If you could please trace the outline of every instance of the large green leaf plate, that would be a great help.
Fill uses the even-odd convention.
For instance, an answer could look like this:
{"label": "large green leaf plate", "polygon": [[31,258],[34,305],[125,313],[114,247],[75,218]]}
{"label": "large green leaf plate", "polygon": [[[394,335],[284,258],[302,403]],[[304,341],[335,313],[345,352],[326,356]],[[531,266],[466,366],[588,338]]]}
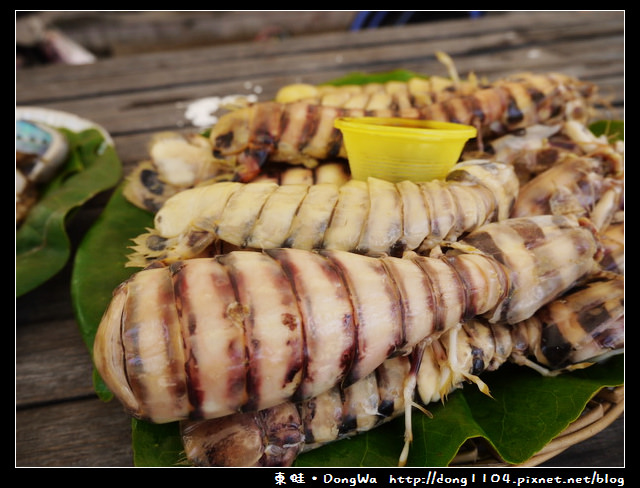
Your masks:
{"label": "large green leaf plate", "polygon": [[66,228],[67,219],[73,211],[99,193],[115,186],[122,176],[122,165],[115,151],[113,141],[105,129],[92,122],[69,113],[38,107],[16,107],[16,118],[43,123],[59,129],[69,142],[69,155],[54,177],[42,191],[41,198],[30,210],[25,220],[16,232],[16,298],[36,288],[58,273],[68,261],[71,255],[70,242]]}

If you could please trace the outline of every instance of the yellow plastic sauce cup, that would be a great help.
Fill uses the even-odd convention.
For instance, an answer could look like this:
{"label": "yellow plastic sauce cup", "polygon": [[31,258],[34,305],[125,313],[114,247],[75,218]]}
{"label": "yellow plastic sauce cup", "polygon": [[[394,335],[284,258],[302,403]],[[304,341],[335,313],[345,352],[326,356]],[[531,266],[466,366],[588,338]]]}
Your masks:
{"label": "yellow plastic sauce cup", "polygon": [[477,135],[477,129],[471,126],[446,122],[398,118],[368,117],[343,117],[335,120],[334,124],[342,133],[351,172],[353,179],[363,180],[373,177],[393,182],[406,180],[415,181],[426,181],[434,179],[443,179],[458,161],[461,153],[467,141]]}

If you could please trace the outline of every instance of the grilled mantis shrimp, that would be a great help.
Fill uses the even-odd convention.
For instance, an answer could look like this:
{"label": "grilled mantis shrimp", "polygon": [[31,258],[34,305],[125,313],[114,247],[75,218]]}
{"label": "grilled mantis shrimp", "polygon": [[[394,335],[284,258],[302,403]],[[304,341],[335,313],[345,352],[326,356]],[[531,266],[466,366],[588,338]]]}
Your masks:
{"label": "grilled mantis shrimp", "polygon": [[[181,430],[187,461],[195,466],[290,466],[300,454],[320,446],[373,429],[404,413],[410,418],[412,405],[425,406],[433,402],[444,401],[451,392],[470,382],[476,383],[486,394],[489,389],[478,376],[485,371],[494,371],[507,361],[530,367],[544,375],[554,375],[577,368],[582,368],[624,352],[624,283],[620,276],[602,274],[591,277],[584,283],[544,306],[528,319],[510,326],[474,318],[446,332],[436,340],[415,349],[416,354],[396,357],[387,360],[372,373],[346,388],[339,385],[311,399],[299,403],[287,402],[262,411],[240,413],[214,419],[181,422]],[[403,451],[401,464],[405,462],[407,453]]]}
{"label": "grilled mantis shrimp", "polygon": [[346,108],[359,108],[367,110],[384,109],[392,107],[405,107],[429,105],[438,102],[457,96],[468,95],[479,89],[484,83],[480,82],[474,74],[470,73],[467,80],[461,79],[451,57],[444,52],[436,51],[435,55],[440,62],[446,66],[449,76],[443,77],[435,75],[427,77],[413,76],[407,81],[366,82],[362,84],[350,83],[313,85],[302,83],[296,83],[283,86],[276,95],[275,101],[281,103],[290,103],[304,100],[315,104]]}
{"label": "grilled mantis shrimp", "polygon": [[460,162],[450,171],[445,180],[416,183],[405,181],[396,184],[373,178],[367,181],[349,180],[343,184],[279,185],[274,182],[257,183],[223,182],[183,191],[168,200],[155,216],[153,229],[135,238],[128,265],[142,267],[155,260],[161,260],[167,263],[200,255],[210,246],[221,241],[236,247],[268,249],[280,247],[291,247],[305,249],[333,249],[368,254],[385,253],[398,256],[405,250],[426,251],[445,241],[454,240],[483,224],[508,217],[518,190],[518,182],[510,166],[486,160]]}
{"label": "grilled mantis shrimp", "polygon": [[209,135],[216,158],[227,160],[237,168],[241,179],[247,181],[254,177],[267,160],[315,166],[319,160],[347,156],[340,131],[334,127],[335,118],[346,116],[391,116],[414,119],[426,119],[455,122],[476,126],[481,136],[490,137],[537,124],[569,120],[587,121],[591,114],[591,106],[595,91],[595,86],[560,74],[551,73],[542,75],[522,74],[499,80],[472,93],[421,106],[390,106],[380,109],[355,108],[313,104],[304,100],[290,103],[280,103],[273,101],[259,102],[225,114],[212,129]]}
{"label": "grilled mantis shrimp", "polygon": [[587,217],[599,230],[603,230],[614,221],[623,204],[623,177],[609,174],[607,166],[597,159],[588,157],[580,157],[571,155],[564,158],[558,163],[521,186],[510,216],[515,217],[543,214],[568,214]]}
{"label": "grilled mantis shrimp", "polygon": [[571,120],[563,123],[548,125],[538,124],[515,131],[485,142],[484,151],[478,151],[471,148],[463,152],[463,159],[489,158],[513,166],[521,185],[525,184],[535,177],[570,157],[587,157],[597,161],[601,164],[600,172],[611,178],[621,178],[624,172],[623,156],[624,152],[623,143],[619,141],[612,143],[603,136],[596,136],[581,122]]}
{"label": "grilled mantis shrimp", "polygon": [[374,257],[336,250],[312,251],[284,248],[261,251],[236,251],[212,258],[189,259],[165,267],[158,263],[134,274],[117,288],[99,326],[94,345],[94,359],[98,371],[111,390],[133,416],[159,423],[186,419],[213,418],[240,411],[256,411],[290,400],[303,401],[340,384],[349,385],[369,374],[390,357],[407,353],[422,341],[436,337],[465,319],[481,315],[494,322],[516,323],[531,316],[538,308],[567,290],[597,266],[598,243],[590,224],[563,216],[537,216],[486,224],[440,254],[436,249],[427,257],[408,252],[404,257]]}

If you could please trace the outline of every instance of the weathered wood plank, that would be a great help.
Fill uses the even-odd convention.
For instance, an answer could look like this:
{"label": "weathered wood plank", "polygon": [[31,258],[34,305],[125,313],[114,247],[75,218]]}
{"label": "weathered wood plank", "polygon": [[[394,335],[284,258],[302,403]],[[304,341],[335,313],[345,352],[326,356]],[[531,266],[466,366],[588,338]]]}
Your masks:
{"label": "weathered wood plank", "polygon": [[[385,27],[378,29],[368,29],[357,32],[335,32],[296,37],[283,42],[243,42],[182,51],[179,57],[170,51],[112,58],[100,61],[110,73],[129,73],[133,68],[143,72],[168,62],[177,67],[182,64],[187,66],[194,62],[217,62],[236,59],[240,57],[247,59],[263,59],[266,54],[276,56],[334,50],[338,52],[346,46],[361,47],[453,38],[459,39],[494,32],[512,31],[529,42],[547,43],[554,42],[561,36],[588,37],[592,38],[623,30],[624,12],[509,12],[491,15],[475,20],[454,20],[398,27]],[[90,66],[79,67],[73,75],[63,66],[54,66],[47,72],[58,77],[58,81],[67,78],[79,79],[84,74],[90,78],[94,77]]]}
{"label": "weathered wood plank", "polygon": [[[312,73],[299,72],[286,75],[252,77],[222,82],[205,82],[184,86],[169,86],[148,91],[136,91],[91,99],[89,104],[84,98],[49,102],[43,105],[77,114],[105,126],[113,135],[181,129],[189,126],[191,122],[185,116],[186,105],[191,101],[210,96],[243,95],[258,94],[261,100],[273,98],[280,87],[288,83],[301,82],[321,83],[348,74],[341,63],[338,67],[334,64]],[[610,84],[609,79],[621,79],[624,68],[623,50],[617,60],[603,60],[597,56],[565,58],[547,50],[536,50],[533,54],[529,48],[504,52],[499,58],[486,54],[473,57],[464,56],[455,62],[461,75],[474,71],[479,75],[494,79],[519,71],[530,71],[539,72],[558,71],[597,83],[603,92],[612,95],[616,104],[623,105],[624,87],[620,83]],[[429,64],[409,60],[387,68],[391,69],[400,67],[418,72],[436,72],[443,75],[444,67],[437,62]],[[380,65],[376,65],[379,70],[384,70]],[[472,68],[477,65],[481,68],[476,70]],[[369,72],[377,71],[372,68]]]}
{"label": "weathered wood plank", "polygon": [[53,320],[48,323],[43,322],[26,324],[20,324],[16,337],[16,406],[20,408],[26,405],[60,401],[66,399],[93,395],[92,372],[93,368],[89,353],[82,341],[76,322],[72,320]]}
{"label": "weathered wood plank", "polygon": [[[534,34],[526,30],[534,20],[521,13],[515,17],[520,24],[517,29],[507,22],[497,23],[494,30],[482,24],[484,32],[473,35],[473,28],[466,36],[449,38],[437,33],[445,27],[440,24],[410,26],[404,29],[385,28],[384,35],[372,36],[372,32],[363,32],[365,38],[348,33],[324,35],[314,39],[302,38],[291,43],[282,43],[290,49],[295,44],[295,50],[286,53],[279,45],[274,48],[271,44],[229,46],[226,58],[207,58],[208,50],[217,53],[219,49],[199,49],[177,56],[173,53],[142,55],[109,60],[101,64],[103,71],[99,78],[88,66],[79,66],[64,70],[46,67],[18,72],[17,99],[19,104],[36,103],[46,98],[55,99],[113,93],[126,86],[129,91],[163,87],[169,83],[173,86],[241,78],[245,80],[266,75],[276,76],[334,69],[339,65],[343,71],[357,70],[366,65],[370,69],[391,69],[417,63],[435,63],[434,52],[440,49],[455,57],[464,55],[481,55],[491,50],[497,56],[506,50],[535,45],[534,38],[542,46],[568,41],[572,36],[578,41],[596,38],[606,19],[589,26],[596,31],[587,36],[584,23],[574,23],[572,29],[540,29]],[[30,91],[30,85],[37,82],[34,77],[53,76],[38,92]],[[572,57],[581,52],[596,53],[602,50],[572,48],[568,51]],[[621,23],[602,32],[608,36],[623,30]],[[329,42],[335,43],[336,53],[327,52]],[[250,62],[257,56],[269,63]],[[304,42],[313,42],[308,50],[304,49]],[[393,36],[398,32],[403,33],[400,41]],[[251,48],[251,56],[242,54]],[[407,38],[407,31],[415,36]],[[481,66],[475,66],[477,72]],[[355,39],[359,42],[348,42]]]}
{"label": "weathered wood plank", "polygon": [[94,397],[42,407],[16,411],[16,444],[15,463],[19,467],[133,467],[133,456],[131,446],[131,420],[124,412],[120,404],[116,402],[105,403]]}

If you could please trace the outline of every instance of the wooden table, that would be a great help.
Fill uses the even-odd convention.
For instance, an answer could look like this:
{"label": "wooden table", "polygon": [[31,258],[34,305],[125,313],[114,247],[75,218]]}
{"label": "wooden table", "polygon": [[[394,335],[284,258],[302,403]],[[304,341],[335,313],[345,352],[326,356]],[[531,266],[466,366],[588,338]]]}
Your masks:
{"label": "wooden table", "polygon": [[[47,107],[73,113],[104,126],[113,137],[126,175],[137,162],[147,157],[147,143],[154,132],[165,130],[194,131],[184,113],[187,102],[205,97],[255,93],[265,100],[273,97],[280,86],[294,82],[320,83],[354,71],[373,72],[401,68],[421,73],[445,75],[449,74],[433,53],[439,50],[451,55],[462,77],[472,71],[491,80],[518,71],[558,71],[597,83],[610,98],[612,116],[621,118],[624,99],[624,12],[497,12],[478,19],[445,21],[354,32],[318,34],[261,42],[250,42],[113,58],[82,66],[51,65],[16,72],[16,104]],[[80,337],[74,317],[69,291],[70,264],[59,275],[16,301],[16,465],[21,467],[88,466],[133,466],[130,442],[130,421],[117,402],[104,403],[97,399],[92,386],[90,357]],[[624,422],[622,416],[607,429],[546,462],[547,466],[624,466]],[[100,195],[83,207],[68,223],[74,248],[106,203],[109,195]]]}

